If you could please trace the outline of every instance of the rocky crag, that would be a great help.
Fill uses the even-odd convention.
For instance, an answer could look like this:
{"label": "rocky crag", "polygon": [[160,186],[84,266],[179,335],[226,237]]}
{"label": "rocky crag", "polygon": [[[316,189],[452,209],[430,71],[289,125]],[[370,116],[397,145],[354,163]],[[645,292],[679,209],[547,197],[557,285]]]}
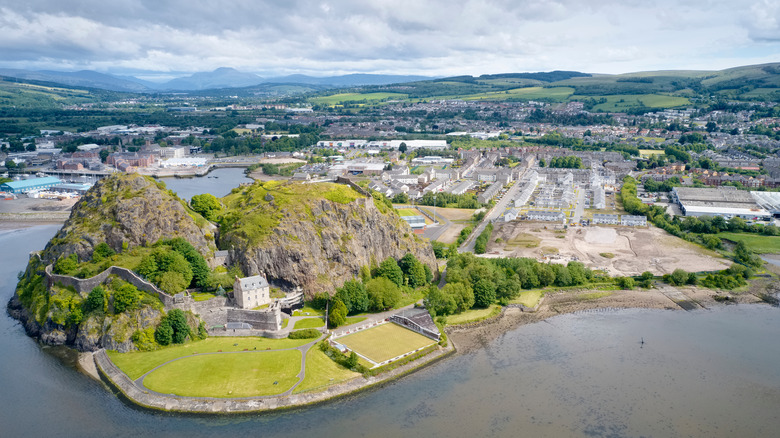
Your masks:
{"label": "rocky crag", "polygon": [[378,264],[388,257],[399,259],[409,252],[437,273],[436,262],[430,245],[416,236],[408,225],[383,200],[367,197],[346,185],[326,183],[315,184],[267,182],[253,184],[222,199],[228,208],[239,212],[234,223],[227,222],[221,231],[220,246],[231,251],[231,259],[240,265],[247,275],[264,273],[271,283],[287,288],[301,287],[307,296],[322,291],[333,292],[347,280],[359,276],[361,268]]}

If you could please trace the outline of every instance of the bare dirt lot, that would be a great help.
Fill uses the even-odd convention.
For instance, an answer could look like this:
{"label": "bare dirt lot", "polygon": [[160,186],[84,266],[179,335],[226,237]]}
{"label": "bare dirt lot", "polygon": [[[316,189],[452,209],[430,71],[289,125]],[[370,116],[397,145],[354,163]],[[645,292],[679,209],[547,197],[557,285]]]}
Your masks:
{"label": "bare dirt lot", "polygon": [[[566,263],[572,260],[580,261],[592,269],[601,269],[613,276],[638,275],[647,270],[657,275],[667,274],[679,268],[689,271],[714,271],[728,268],[730,263],[715,253],[670,235],[664,231],[652,226],[647,228],[595,226],[570,228],[566,231],[561,227],[543,223],[513,222],[496,226],[487,252],[502,256],[541,258],[545,257],[552,262]],[[500,243],[494,242],[500,238]]]}

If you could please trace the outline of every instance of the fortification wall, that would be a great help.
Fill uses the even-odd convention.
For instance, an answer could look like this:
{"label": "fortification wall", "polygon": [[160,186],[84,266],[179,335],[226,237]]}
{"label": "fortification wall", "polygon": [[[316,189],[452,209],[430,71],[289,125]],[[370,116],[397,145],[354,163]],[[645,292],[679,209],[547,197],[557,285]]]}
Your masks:
{"label": "fortification wall", "polygon": [[72,287],[81,295],[85,296],[93,289],[107,280],[109,276],[115,275],[125,281],[132,284],[138,289],[157,296],[167,309],[187,305],[183,310],[189,310],[194,301],[191,297],[184,297],[184,301],[176,304],[173,297],[165,293],[159,289],[153,284],[145,280],[133,272],[125,268],[114,266],[108,268],[102,272],[90,278],[84,279],[80,279],[75,277],[57,274],[52,273],[52,265],[50,264],[44,269],[47,279],[47,283],[49,287],[56,283],[62,284],[63,286]]}
{"label": "fortification wall", "polygon": [[227,309],[227,322],[239,322],[248,323],[254,330],[273,331],[278,331],[281,326],[281,313],[278,307],[272,309],[257,311],[241,309]]}

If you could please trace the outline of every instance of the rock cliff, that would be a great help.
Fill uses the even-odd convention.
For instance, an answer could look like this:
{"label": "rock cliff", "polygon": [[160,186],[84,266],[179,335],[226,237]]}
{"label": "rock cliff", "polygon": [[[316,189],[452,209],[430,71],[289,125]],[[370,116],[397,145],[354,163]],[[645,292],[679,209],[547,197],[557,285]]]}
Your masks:
{"label": "rock cliff", "polygon": [[162,238],[184,237],[205,256],[214,249],[213,234],[215,227],[195,213],[191,212],[183,201],[151,178],[133,174],[119,174],[99,181],[74,207],[70,217],[49,244],[42,255],[48,264],[61,255],[78,254],[80,260],[90,260],[95,245],[105,242],[117,252],[139,246],[150,245]]}
{"label": "rock cliff", "polygon": [[231,257],[249,275],[264,273],[271,283],[284,287],[301,287],[308,296],[321,291],[332,292],[346,281],[359,275],[361,267],[379,264],[388,257],[399,259],[409,252],[437,273],[436,262],[430,245],[415,236],[410,227],[391,208],[380,201],[366,196],[345,185],[330,184],[274,183],[254,184],[223,199],[227,205],[239,210],[242,215],[230,226],[224,227],[220,239],[220,247],[231,250]]}

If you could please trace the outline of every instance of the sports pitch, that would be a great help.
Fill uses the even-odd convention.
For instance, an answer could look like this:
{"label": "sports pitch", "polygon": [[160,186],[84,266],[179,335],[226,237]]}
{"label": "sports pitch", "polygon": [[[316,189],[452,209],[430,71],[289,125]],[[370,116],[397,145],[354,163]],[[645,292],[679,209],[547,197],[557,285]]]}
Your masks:
{"label": "sports pitch", "polygon": [[419,334],[393,323],[386,323],[373,328],[339,338],[335,341],[376,363],[380,363],[404,354],[436,343],[436,341]]}

